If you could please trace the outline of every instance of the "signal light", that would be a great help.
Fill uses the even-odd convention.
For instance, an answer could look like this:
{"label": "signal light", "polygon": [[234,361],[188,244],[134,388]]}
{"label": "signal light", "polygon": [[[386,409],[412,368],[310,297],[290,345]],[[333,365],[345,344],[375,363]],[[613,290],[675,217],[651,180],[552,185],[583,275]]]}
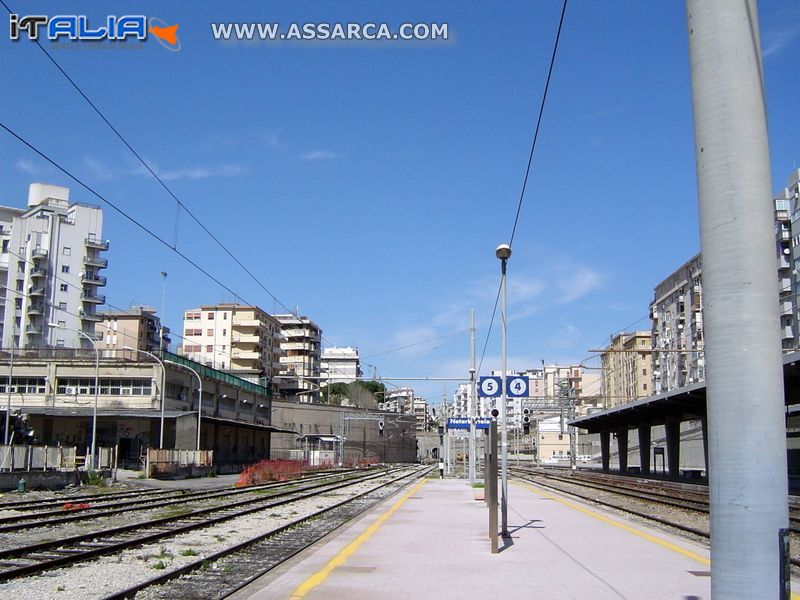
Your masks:
{"label": "signal light", "polygon": [[522,417],[523,429],[523,433],[525,434],[529,434],[530,432],[530,417],[526,415]]}
{"label": "signal light", "polygon": [[384,421],[379,421],[378,424],[379,432],[379,436],[383,436],[384,434]]}
{"label": "signal light", "polygon": [[497,408],[495,408],[491,410],[491,415],[493,418],[497,418],[499,416],[500,412]]}
{"label": "signal light", "polygon": [[526,416],[530,415],[531,414],[531,410],[529,408],[525,408],[522,410],[522,414]]}

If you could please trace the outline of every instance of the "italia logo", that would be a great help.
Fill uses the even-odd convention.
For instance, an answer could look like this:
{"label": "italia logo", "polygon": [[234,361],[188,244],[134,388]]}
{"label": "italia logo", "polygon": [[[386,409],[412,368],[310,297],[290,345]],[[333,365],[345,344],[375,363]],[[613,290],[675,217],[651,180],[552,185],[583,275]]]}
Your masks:
{"label": "italia logo", "polygon": [[179,24],[169,25],[159,18],[140,15],[107,16],[104,22],[90,24],[89,19],[86,15],[60,15],[49,17],[45,15],[28,15],[22,16],[13,13],[9,15],[10,39],[15,41],[20,39],[23,31],[30,40],[37,41],[41,37],[54,41],[64,38],[75,41],[98,41],[102,40],[123,41],[130,39],[145,41],[150,33],[165,48],[172,51],[180,50],[181,44],[177,34]]}

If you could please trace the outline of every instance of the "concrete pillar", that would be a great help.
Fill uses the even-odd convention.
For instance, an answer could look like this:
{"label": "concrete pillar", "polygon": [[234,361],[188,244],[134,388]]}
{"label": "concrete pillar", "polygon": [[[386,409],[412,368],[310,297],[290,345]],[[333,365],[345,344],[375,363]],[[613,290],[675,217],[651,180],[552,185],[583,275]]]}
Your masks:
{"label": "concrete pillar", "polygon": [[638,433],[639,449],[641,474],[647,477],[650,473],[650,462],[651,430],[651,426],[649,425],[640,425],[638,428]]}
{"label": "concrete pillar", "polygon": [[710,476],[709,475],[708,444],[708,429],[707,418],[701,418],[702,430],[703,442],[704,462],[704,466],[706,473],[706,477]]}
{"label": "concrete pillar", "polygon": [[666,433],[667,457],[667,462],[668,472],[670,477],[676,479],[680,476],[680,420],[668,420],[665,427]]}
{"label": "concrete pillar", "polygon": [[602,469],[605,473],[610,471],[610,431],[601,431],[600,434],[601,455],[602,463]]}
{"label": "concrete pillar", "polygon": [[628,430],[626,429],[616,431],[619,462],[619,467],[620,473],[626,473],[628,468]]}

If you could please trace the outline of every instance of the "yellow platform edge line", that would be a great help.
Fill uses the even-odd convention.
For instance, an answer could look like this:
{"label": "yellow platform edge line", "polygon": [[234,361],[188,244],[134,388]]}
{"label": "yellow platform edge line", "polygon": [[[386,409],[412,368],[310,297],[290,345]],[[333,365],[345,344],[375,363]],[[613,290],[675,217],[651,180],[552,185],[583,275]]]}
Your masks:
{"label": "yellow platform edge line", "polygon": [[668,541],[613,519],[555,495],[550,494],[539,488],[532,485],[517,482],[517,485],[524,487],[540,495],[592,517],[605,523],[621,529],[691,559],[707,566],[711,564],[709,559],[702,556],[696,553],[681,547]]}
{"label": "yellow platform edge line", "polygon": [[[532,485],[519,482],[511,482],[516,485],[530,490],[544,497],[552,500],[606,523],[624,530],[635,535],[708,566],[712,563],[710,560],[695,553],[672,543],[605,516],[601,514],[557,496],[551,494],[539,488]],[[791,591],[791,600],[800,600],[800,594]]]}
{"label": "yellow platform edge line", "polygon": [[373,535],[383,524],[396,511],[415,493],[428,481],[424,479],[399,499],[373,523],[355,539],[346,546],[321,569],[310,576],[294,590],[290,600],[300,600],[315,588],[325,581],[336,568],[343,565],[349,557],[353,555],[359,547]]}

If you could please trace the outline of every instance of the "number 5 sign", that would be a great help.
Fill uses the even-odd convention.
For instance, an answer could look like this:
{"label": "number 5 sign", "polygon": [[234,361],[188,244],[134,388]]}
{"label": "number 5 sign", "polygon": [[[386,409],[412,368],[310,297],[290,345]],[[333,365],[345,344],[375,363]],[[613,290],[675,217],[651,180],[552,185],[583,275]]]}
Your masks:
{"label": "number 5 sign", "polygon": [[507,392],[510,397],[524,397],[528,396],[528,392],[529,382],[527,377],[512,377],[507,379]]}
{"label": "number 5 sign", "polygon": [[501,394],[501,377],[493,377],[485,376],[479,378],[479,395],[482,397],[499,397]]}

